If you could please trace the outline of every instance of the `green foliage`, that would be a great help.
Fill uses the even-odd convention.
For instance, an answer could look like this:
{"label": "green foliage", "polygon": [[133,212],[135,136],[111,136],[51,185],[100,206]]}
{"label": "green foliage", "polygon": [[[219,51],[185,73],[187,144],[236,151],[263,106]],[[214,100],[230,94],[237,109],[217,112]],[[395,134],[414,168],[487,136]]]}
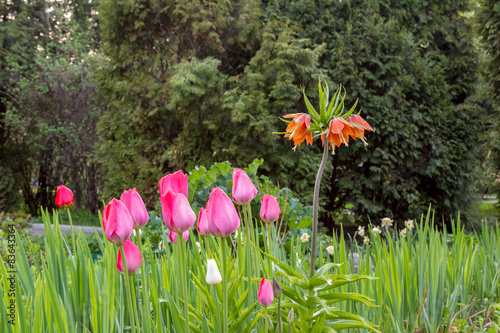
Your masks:
{"label": "green foliage", "polygon": [[[259,249],[262,254],[276,264],[277,268],[276,276],[280,276],[287,280],[291,287],[284,284],[280,285],[284,295],[288,297],[289,301],[283,303],[282,307],[285,311],[281,314],[283,323],[289,321],[288,325],[284,325],[286,330],[292,328],[294,332],[305,332],[311,330],[315,332],[334,332],[338,330],[362,328],[377,332],[376,326],[360,316],[342,311],[334,304],[347,301],[373,306],[370,298],[357,293],[336,292],[333,290],[360,280],[371,280],[376,278],[369,275],[344,275],[337,273],[331,274],[330,270],[338,267],[342,264],[328,263],[320,267],[312,278],[299,262],[296,269]],[[271,305],[267,310],[273,315],[277,316],[278,305]],[[288,321],[288,314],[292,310],[298,316]],[[292,239],[292,247],[294,243]]]}
{"label": "green foliage", "polygon": [[13,62],[7,69],[9,91],[13,98],[5,103],[10,108],[5,118],[5,123],[10,132],[9,140],[4,148],[14,152],[13,156],[6,160],[19,174],[15,176],[19,181],[17,190],[22,189],[22,194],[28,211],[34,215],[38,214],[39,205],[54,207],[55,188],[62,182],[74,191],[76,208],[87,207],[95,211],[98,205],[97,194],[98,183],[97,174],[97,164],[93,157],[94,146],[96,139],[96,123],[103,107],[92,97],[96,90],[94,81],[88,67],[93,60],[89,57],[80,58],[76,61],[67,59],[75,55],[75,44],[59,45],[60,54],[44,53],[37,54],[33,64],[26,66],[20,66]]}
{"label": "green foliage", "polygon": [[172,1],[154,2],[144,1],[128,2],[102,1],[100,10],[104,54],[109,57],[99,70],[98,76],[102,94],[111,98],[107,111],[99,121],[99,158],[102,162],[102,172],[107,180],[104,189],[104,198],[115,196],[124,188],[136,186],[144,196],[149,207],[156,202],[156,184],[162,175],[177,169],[191,169],[198,165],[210,165],[215,162],[228,160],[237,165],[247,165],[258,155],[266,159],[265,172],[300,190],[308,191],[314,167],[308,163],[301,163],[301,159],[318,160],[309,153],[300,152],[300,157],[285,157],[285,152],[292,145],[282,145],[272,133],[280,128],[279,115],[300,109],[300,84],[308,83],[316,69],[320,47],[306,48],[306,41],[298,39],[293,29],[279,21],[262,22],[259,1],[224,2]]}
{"label": "green foliage", "polygon": [[481,0],[477,2],[479,5],[476,12],[476,20],[481,41],[487,56],[485,63],[484,62],[486,76],[489,82],[491,89],[491,93],[494,99],[498,101],[500,98],[500,43],[497,36],[500,34],[500,6],[496,0]]}
{"label": "green foliage", "polygon": [[95,2],[83,1],[30,2],[14,0],[0,3],[2,11],[0,46],[0,153],[2,157],[0,161],[2,196],[0,204],[5,211],[17,209],[19,196],[22,196],[26,210],[33,214],[38,214],[39,205],[53,206],[54,189],[63,182],[75,191],[75,207],[85,206],[95,211],[98,204],[97,195],[98,184],[96,162],[92,160],[95,138],[95,124],[101,108],[92,96],[97,91],[89,70],[91,59],[89,52],[95,52],[97,41]]}
{"label": "green foliage", "polygon": [[433,213],[430,209],[427,215],[423,215],[413,230],[406,230],[406,237],[401,236],[398,228],[383,229],[382,234],[366,231],[370,243],[359,245],[357,239],[351,242],[344,240],[343,233],[330,239],[323,247],[331,245],[334,249],[332,255],[328,255],[324,262],[341,262],[345,263],[339,269],[339,274],[348,274],[352,273],[365,274],[371,273],[380,279],[373,281],[361,281],[343,288],[342,292],[359,292],[373,299],[379,307],[359,306],[349,302],[341,304],[341,310],[350,311],[356,308],[358,314],[379,325],[379,329],[384,332],[406,332],[417,331],[434,332],[458,328],[460,332],[479,331],[484,332],[495,323],[495,307],[500,297],[499,281],[500,269],[495,263],[500,253],[500,230],[498,225],[489,226],[484,223],[477,233],[466,233],[459,218],[451,223],[452,229],[441,231],[437,229]]}
{"label": "green foliage", "polygon": [[[76,211],[70,207],[73,225],[84,226],[93,226],[100,227],[101,225],[99,218],[97,214],[93,214],[89,209],[81,209]],[[67,214],[65,209],[60,209],[62,210],[56,209],[61,213],[58,216],[60,225],[70,225],[69,220],[68,214]],[[31,219],[31,223],[42,223],[42,216],[38,216]],[[48,215],[51,219],[53,214],[48,213]]]}

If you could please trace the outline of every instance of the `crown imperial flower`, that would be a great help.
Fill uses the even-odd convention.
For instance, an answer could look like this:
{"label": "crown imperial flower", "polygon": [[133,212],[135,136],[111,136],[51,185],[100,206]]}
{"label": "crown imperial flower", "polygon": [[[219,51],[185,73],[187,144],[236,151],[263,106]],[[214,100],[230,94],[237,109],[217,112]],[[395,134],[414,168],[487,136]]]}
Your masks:
{"label": "crown imperial flower", "polygon": [[295,150],[304,140],[311,145],[314,137],[320,136],[323,143],[327,140],[327,144],[331,146],[332,150],[342,144],[348,145],[349,137],[355,140],[360,139],[367,145],[364,134],[365,130],[375,131],[361,116],[353,113],[357,105],[357,101],[351,109],[347,112],[343,114],[345,94],[341,97],[341,86],[336,92],[332,99],[329,101],[329,89],[327,85],[323,86],[320,81],[318,86],[320,103],[319,112],[312,106],[305,93],[305,89],[303,89],[304,100],[309,113],[296,113],[284,115],[283,118],[294,118],[290,121],[284,120],[288,125],[285,132],[279,134],[285,134],[285,137],[294,140]]}
{"label": "crown imperial flower", "polygon": [[297,113],[295,114],[288,114],[283,117],[286,118],[294,118],[289,124],[286,129],[287,134],[284,136],[289,138],[289,140],[293,139],[295,147],[299,146],[305,139],[308,145],[312,145],[312,132],[306,133],[310,128],[311,117],[307,114],[303,113]]}

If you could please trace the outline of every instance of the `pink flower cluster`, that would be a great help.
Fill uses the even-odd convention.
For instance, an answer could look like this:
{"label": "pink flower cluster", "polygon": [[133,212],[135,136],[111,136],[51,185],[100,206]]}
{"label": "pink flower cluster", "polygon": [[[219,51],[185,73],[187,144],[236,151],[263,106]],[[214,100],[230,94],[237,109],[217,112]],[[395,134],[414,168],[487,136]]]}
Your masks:
{"label": "pink flower cluster", "polygon": [[[132,274],[138,270],[141,265],[142,257],[138,248],[132,241],[130,237],[134,229],[138,231],[148,223],[149,216],[143,200],[135,188],[131,190],[124,191],[119,200],[114,197],[103,210],[103,228],[106,238],[112,243],[123,246],[123,253],[119,249],[116,267],[120,272],[124,272],[122,258],[124,254],[128,273]],[[217,187],[212,189],[205,208],[201,208],[198,217],[197,232],[202,236],[213,236],[223,238],[235,232],[240,227],[240,219],[233,202],[239,205],[248,205],[258,194],[257,189],[244,170],[236,168],[233,171],[232,201],[223,190]],[[188,175],[179,170],[162,178],[159,182],[159,190],[164,222],[169,231],[169,238],[172,243],[177,244],[179,234],[182,234],[182,241],[186,242],[189,238],[189,231],[194,225],[197,218],[188,201]],[[260,213],[261,220],[269,224],[279,219],[281,211],[276,197],[265,194],[263,198]],[[73,193],[66,187],[62,185],[57,189],[56,202],[59,207],[67,207],[73,204]],[[268,280],[262,279],[258,297],[260,302],[266,306],[272,303],[272,289]]]}

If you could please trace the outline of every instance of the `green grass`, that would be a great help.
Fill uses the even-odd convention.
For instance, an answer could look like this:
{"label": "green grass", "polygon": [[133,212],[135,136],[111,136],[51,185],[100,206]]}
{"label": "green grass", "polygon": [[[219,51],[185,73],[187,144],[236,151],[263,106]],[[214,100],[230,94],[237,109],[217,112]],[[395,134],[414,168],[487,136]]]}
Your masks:
{"label": "green grass", "polygon": [[[317,267],[334,263],[341,264],[329,272],[326,278],[314,283],[340,283],[343,278],[352,282],[338,286],[338,295],[371,299],[376,307],[348,300],[332,303],[338,313],[344,311],[362,317],[377,325],[380,332],[448,332],[452,329],[461,332],[498,332],[500,328],[496,323],[500,313],[500,266],[494,264],[500,262],[500,229],[498,225],[483,228],[473,233],[466,232],[458,219],[451,230],[439,230],[434,227],[433,216],[430,211],[405,238],[401,238],[398,230],[390,229],[379,235],[370,234],[371,245],[343,240],[342,232],[339,238],[320,235]],[[93,260],[87,238],[81,233],[76,234],[76,252],[70,244],[69,238],[61,236],[57,222],[67,212],[61,212],[61,217],[56,213],[51,221],[45,215],[44,224],[55,223],[55,232],[46,235],[38,260],[31,260],[33,240],[25,235],[17,236],[16,325],[7,325],[6,305],[13,299],[8,296],[7,263],[0,264],[0,332],[128,332],[132,313],[127,301],[123,276],[115,269],[117,248],[102,236],[95,236],[96,245],[102,254],[102,259]],[[261,228],[255,228],[255,236],[261,249],[289,265],[288,279],[258,251],[243,245],[240,256],[229,242],[226,253],[221,252],[221,240],[213,237],[198,238],[192,233],[190,237],[186,267],[189,271],[188,294],[190,326],[193,332],[213,332],[219,321],[221,308],[219,302],[224,292],[221,285],[213,288],[205,283],[205,264],[207,258],[215,258],[220,269],[223,256],[227,257],[229,286],[228,291],[230,332],[248,331],[265,332],[264,309],[255,303],[260,278],[276,276],[285,292],[281,303],[290,307],[281,310],[284,325],[290,308],[302,301],[304,309],[311,307],[310,312],[295,310],[295,331],[314,331],[305,323],[317,314],[324,322],[315,320],[325,327],[336,319],[324,315],[311,306],[322,308],[321,297],[330,297],[323,287],[316,289],[318,303],[308,303],[299,292],[312,286],[299,272],[308,267],[310,243],[302,243],[299,238],[303,230],[293,230],[281,245],[273,237],[269,250]],[[145,229],[143,252],[145,274],[135,273],[131,277],[142,332],[172,332],[183,325],[183,300],[176,248],[166,241],[161,225],[165,250],[154,252]],[[377,279],[358,279],[352,259],[354,253],[360,256],[358,272]],[[276,317],[276,301],[268,310],[272,319]],[[350,329],[346,326],[344,332],[369,332],[365,329]],[[144,301],[143,290],[147,286],[149,301]],[[196,250],[195,241],[201,241],[201,253]],[[326,252],[327,246],[333,246],[333,255]],[[245,278],[250,266],[252,279]],[[250,243],[247,233],[243,232],[246,244]],[[298,300],[294,303],[289,300],[292,296]]]}
{"label": "green grass", "polygon": [[[100,227],[101,225],[99,218],[97,214],[92,214],[90,210],[86,209],[81,209],[77,211],[70,207],[73,225],[86,226],[93,226]],[[61,209],[58,215],[59,217],[60,224],[65,225],[70,225],[69,221],[68,216],[65,209]],[[38,216],[36,217],[32,217],[30,223],[43,223],[42,216]],[[49,212],[49,218],[51,219],[54,217]]]}

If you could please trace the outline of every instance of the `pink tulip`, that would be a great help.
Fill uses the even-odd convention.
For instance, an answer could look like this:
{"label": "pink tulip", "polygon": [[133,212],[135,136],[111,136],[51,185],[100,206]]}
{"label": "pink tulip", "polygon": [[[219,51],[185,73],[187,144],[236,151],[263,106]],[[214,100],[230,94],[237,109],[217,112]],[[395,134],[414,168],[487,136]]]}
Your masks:
{"label": "pink tulip", "polygon": [[178,233],[182,233],[191,228],[196,221],[196,216],[190,206],[186,197],[181,193],[175,193],[171,190],[167,190],[169,191],[161,197],[162,212],[165,224],[171,231]]}
{"label": "pink tulip", "polygon": [[265,194],[263,198],[262,205],[261,204],[260,216],[261,220],[268,223],[271,223],[275,221],[280,217],[281,211],[277,200],[276,197],[266,194]]}
{"label": "pink tulip", "polygon": [[[177,244],[177,233],[170,231],[169,232],[169,238],[172,243]],[[183,242],[186,243],[189,238],[189,230],[186,231],[182,233]]]}
{"label": "pink tulip", "polygon": [[[123,248],[125,256],[126,263],[128,274],[132,274],[137,271],[140,267],[142,261],[142,257],[140,252],[137,246],[129,239],[123,243]],[[122,273],[124,272],[121,251],[119,248],[116,269]]]}
{"label": "pink tulip", "polygon": [[59,185],[58,189],[57,189],[55,201],[58,207],[63,208],[71,206],[74,204],[73,195],[72,191],[70,189],[63,185]]}
{"label": "pink tulip", "polygon": [[255,186],[246,173],[240,169],[236,168],[233,170],[233,174],[232,197],[234,202],[240,205],[246,204],[250,202],[254,199],[258,192]]}
{"label": "pink tulip", "polygon": [[159,187],[160,197],[164,196],[170,189],[175,193],[182,193],[188,199],[188,175],[179,170],[173,174],[169,174],[162,178],[159,182]]}
{"label": "pink tulip", "polygon": [[236,231],[239,227],[240,221],[238,214],[232,202],[223,190],[219,188],[214,188],[211,192],[207,206],[207,210],[208,224],[211,234],[217,237],[225,237]]}
{"label": "pink tulip", "polygon": [[147,224],[149,217],[147,210],[143,201],[141,197],[135,187],[134,189],[123,192],[119,200],[124,203],[133,219],[133,228],[137,230]]}
{"label": "pink tulip", "polygon": [[103,212],[103,227],[105,235],[110,242],[118,245],[122,244],[131,236],[133,229],[133,220],[128,210],[124,204],[120,201],[114,198],[113,198],[105,208]]}
{"label": "pink tulip", "polygon": [[208,223],[208,218],[206,210],[203,208],[201,208],[199,213],[197,229],[199,234],[203,236],[207,236],[211,234],[210,231]]}
{"label": "pink tulip", "polygon": [[258,295],[258,300],[262,305],[266,307],[273,303],[274,297],[273,289],[271,284],[267,279],[263,278],[261,281],[259,288]]}

